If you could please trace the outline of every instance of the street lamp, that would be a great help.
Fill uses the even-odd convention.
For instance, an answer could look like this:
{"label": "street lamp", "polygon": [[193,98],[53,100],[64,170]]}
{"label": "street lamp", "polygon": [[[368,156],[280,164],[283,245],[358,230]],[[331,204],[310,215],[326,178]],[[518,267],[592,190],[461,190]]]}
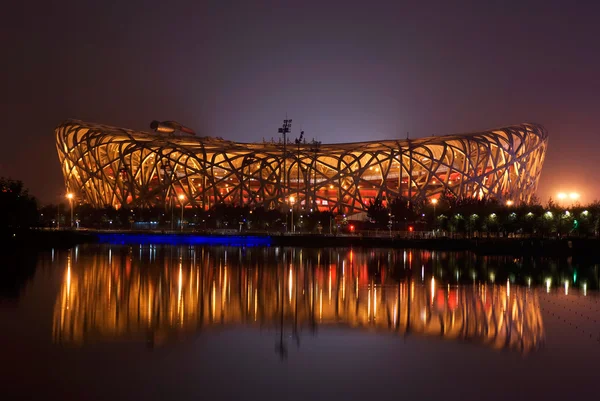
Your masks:
{"label": "street lamp", "polygon": [[292,232],[295,232],[294,220],[293,213],[293,205],[295,201],[295,197],[294,196],[290,196],[289,199],[291,215],[291,222]]}
{"label": "street lamp", "polygon": [[556,195],[559,200],[559,201],[563,201],[570,200],[572,204],[573,203],[579,199],[580,199],[580,194],[576,192],[564,193],[566,192],[560,192]]}
{"label": "street lamp", "polygon": [[183,202],[185,199],[185,195],[181,194],[178,197],[179,201],[180,199],[181,212],[180,227],[180,231],[183,231],[183,210],[184,212]]}
{"label": "street lamp", "polygon": [[506,205],[510,207],[511,206],[515,203],[511,200],[507,200],[506,203]]}
{"label": "street lamp", "polygon": [[438,199],[434,198],[430,200],[433,206],[434,211],[433,228],[434,228],[433,232],[435,233],[436,215],[436,206],[438,202]]}
{"label": "street lamp", "polygon": [[66,197],[69,199],[71,216],[71,228],[75,227],[74,226],[73,217],[73,204],[72,202],[74,197],[73,193],[67,193]]}

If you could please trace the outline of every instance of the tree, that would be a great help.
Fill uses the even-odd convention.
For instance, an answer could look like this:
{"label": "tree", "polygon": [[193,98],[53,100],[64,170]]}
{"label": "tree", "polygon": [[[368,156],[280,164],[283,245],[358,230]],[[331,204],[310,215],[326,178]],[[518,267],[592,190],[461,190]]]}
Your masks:
{"label": "tree", "polygon": [[385,226],[389,219],[389,213],[387,208],[383,204],[382,200],[378,197],[373,201],[370,202],[367,212],[367,216],[369,217],[370,221],[380,228]]}
{"label": "tree", "polygon": [[[392,220],[407,224],[416,222],[419,218],[419,213],[423,208],[422,202],[415,202],[417,201],[410,202],[408,198],[402,197],[398,197],[390,202],[389,207],[389,212],[392,216]],[[399,226],[405,229],[408,227]]]}
{"label": "tree", "polygon": [[38,224],[37,202],[35,198],[29,195],[28,190],[24,188],[23,182],[18,180],[13,180],[9,178],[0,177],[0,228],[28,228]]}

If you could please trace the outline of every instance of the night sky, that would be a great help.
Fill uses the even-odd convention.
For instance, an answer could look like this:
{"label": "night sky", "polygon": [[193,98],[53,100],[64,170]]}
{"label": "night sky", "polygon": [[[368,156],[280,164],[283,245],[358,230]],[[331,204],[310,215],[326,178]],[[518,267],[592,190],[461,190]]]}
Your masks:
{"label": "night sky", "polygon": [[44,203],[64,199],[64,186],[54,144],[54,127],[64,119],[74,118],[147,131],[151,119],[175,120],[193,128],[200,134],[247,142],[273,138],[286,115],[293,119],[292,138],[303,129],[308,140],[315,138],[323,142],[357,141],[417,137],[473,131],[526,122],[542,123],[549,131],[549,147],[538,195],[543,202],[560,190],[581,192],[585,202],[600,198],[600,176],[597,172],[600,149],[600,4],[592,1],[349,1],[166,1],[15,1],[3,6],[3,21],[0,27],[2,50],[2,144],[0,148],[0,175],[21,179]]}

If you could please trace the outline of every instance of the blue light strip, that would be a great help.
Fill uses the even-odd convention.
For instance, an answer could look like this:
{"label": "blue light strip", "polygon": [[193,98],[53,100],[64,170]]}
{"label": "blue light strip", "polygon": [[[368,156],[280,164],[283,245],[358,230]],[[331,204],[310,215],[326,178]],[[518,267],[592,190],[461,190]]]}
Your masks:
{"label": "blue light strip", "polygon": [[237,245],[250,246],[271,246],[271,236],[203,236],[189,235],[167,234],[116,234],[97,234],[97,238],[100,243],[117,244],[160,244],[183,245],[189,244],[196,245],[226,245],[233,246]]}

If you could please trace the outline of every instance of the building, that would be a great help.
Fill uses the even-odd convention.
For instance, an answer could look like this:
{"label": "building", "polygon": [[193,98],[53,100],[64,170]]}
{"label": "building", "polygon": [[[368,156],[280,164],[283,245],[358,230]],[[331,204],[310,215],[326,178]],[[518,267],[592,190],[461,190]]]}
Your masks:
{"label": "building", "polygon": [[308,143],[289,143],[285,146],[279,142],[237,143],[219,138],[144,132],[73,120],[69,120],[56,127],[57,150],[67,188],[83,201],[96,207],[111,206],[162,206],[180,202],[187,207],[209,208],[220,202],[275,208],[291,203],[295,208],[327,210],[342,213],[364,212],[375,198],[381,198],[385,202],[399,196],[425,200],[435,198],[448,191],[459,197],[492,197],[503,201],[524,202],[530,200],[537,187],[547,146],[547,133],[541,125],[523,124],[481,132],[414,139],[332,144]]}

